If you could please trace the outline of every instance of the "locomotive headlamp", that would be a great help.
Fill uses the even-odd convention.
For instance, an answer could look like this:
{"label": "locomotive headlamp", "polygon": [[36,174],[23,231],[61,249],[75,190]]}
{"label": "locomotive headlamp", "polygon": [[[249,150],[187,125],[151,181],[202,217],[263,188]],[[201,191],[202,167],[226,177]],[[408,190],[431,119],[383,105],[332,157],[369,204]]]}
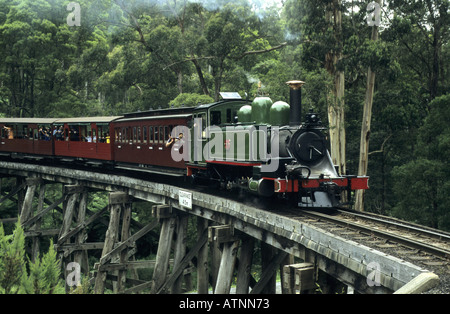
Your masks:
{"label": "locomotive headlamp", "polygon": [[311,108],[310,111],[307,115],[306,113],[306,122],[305,124],[310,126],[314,126],[321,125],[321,122],[319,117],[318,114],[313,112]]}

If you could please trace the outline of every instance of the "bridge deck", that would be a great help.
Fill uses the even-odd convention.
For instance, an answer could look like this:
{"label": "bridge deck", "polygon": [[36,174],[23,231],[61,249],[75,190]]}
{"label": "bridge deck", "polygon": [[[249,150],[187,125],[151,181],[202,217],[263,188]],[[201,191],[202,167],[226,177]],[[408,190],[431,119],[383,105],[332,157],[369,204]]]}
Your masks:
{"label": "bridge deck", "polygon": [[[320,269],[335,277],[345,283],[351,284],[358,291],[373,293],[380,292],[394,292],[422,273],[428,272],[417,266],[381,252],[337,236],[305,222],[266,211],[235,201],[195,191],[191,191],[170,185],[117,175],[105,174],[95,172],[46,166],[39,166],[19,163],[0,161],[0,174],[39,178],[71,185],[78,184],[90,188],[94,188],[109,191],[122,191],[135,198],[155,203],[171,205],[175,209],[225,225],[231,225],[235,230],[247,234],[280,250],[306,260],[309,252],[315,252],[315,261]],[[191,193],[191,204],[180,205],[180,191],[184,195]],[[380,286],[371,284],[365,280],[371,276],[376,270]]]}

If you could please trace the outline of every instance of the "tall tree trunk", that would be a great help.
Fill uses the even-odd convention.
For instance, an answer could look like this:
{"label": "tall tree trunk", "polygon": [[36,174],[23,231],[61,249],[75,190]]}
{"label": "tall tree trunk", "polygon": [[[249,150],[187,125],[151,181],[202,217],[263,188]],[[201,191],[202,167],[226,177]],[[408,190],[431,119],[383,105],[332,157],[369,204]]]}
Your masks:
{"label": "tall tree trunk", "polygon": [[193,57],[195,56],[192,53],[192,62],[193,62],[197,72],[199,78],[200,84],[202,88],[204,94],[210,96],[210,94],[205,80],[203,74],[202,69],[197,59]]}
{"label": "tall tree trunk", "polygon": [[215,92],[214,93],[214,99],[215,101],[219,101],[220,98],[221,82],[224,70],[224,61],[225,60],[221,59],[219,64],[217,67],[213,67],[213,72],[212,72],[214,79]]}
{"label": "tall tree trunk", "polygon": [[[365,176],[367,173],[368,165],[369,143],[372,109],[373,99],[375,80],[375,73],[369,66],[367,76],[367,82],[365,99],[363,111],[363,115],[361,131],[360,146],[360,151],[358,173],[359,176]],[[356,190],[355,210],[364,211],[364,194],[365,190]],[[372,31],[371,40],[376,42],[378,39],[378,27],[374,24]],[[377,3],[381,5],[381,0],[377,0]]]}
{"label": "tall tree trunk", "polygon": [[436,97],[438,93],[439,77],[440,65],[439,67],[440,59],[440,53],[441,47],[440,49],[439,37],[440,27],[437,23],[434,28],[433,39],[433,59],[431,75],[430,90],[430,100],[432,100]]}
{"label": "tall tree trunk", "polygon": [[345,87],[345,77],[344,72],[337,67],[338,62],[343,58],[342,21],[342,13],[340,9],[341,4],[341,0],[333,0],[330,4],[326,13],[326,17],[332,26],[336,44],[335,49],[331,50],[326,56],[326,69],[334,78],[332,93],[330,101],[328,103],[328,117],[330,129],[331,157],[334,164],[338,167],[339,173],[344,174],[346,173],[345,151],[346,142],[345,137],[345,127],[344,123],[345,117],[345,105],[344,101]]}
{"label": "tall tree trunk", "polygon": [[177,83],[178,93],[181,94],[183,93],[183,74],[181,70],[177,69],[176,68],[177,79]]}

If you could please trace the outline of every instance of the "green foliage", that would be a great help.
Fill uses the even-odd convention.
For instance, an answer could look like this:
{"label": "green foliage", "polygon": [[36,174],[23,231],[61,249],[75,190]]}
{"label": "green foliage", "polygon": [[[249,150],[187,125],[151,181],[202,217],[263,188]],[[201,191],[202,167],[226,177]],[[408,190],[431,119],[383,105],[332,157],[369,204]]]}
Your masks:
{"label": "green foliage", "polygon": [[418,147],[413,160],[401,166],[396,167],[393,171],[394,180],[394,192],[399,201],[393,210],[395,215],[437,228],[450,229],[450,213],[448,209],[450,205],[450,169],[448,168],[450,151],[450,127],[448,123],[450,116],[448,108],[450,104],[450,95],[443,95],[430,103],[430,112],[423,125],[419,130]]}
{"label": "green foliage", "polygon": [[0,293],[7,294],[12,294],[20,292],[20,288],[24,282],[26,284],[26,274],[25,251],[24,245],[25,239],[23,230],[18,223],[14,232],[12,235],[5,235],[3,225],[0,224]]}
{"label": "green foliage", "polygon": [[205,95],[202,95],[194,93],[182,93],[168,104],[172,107],[193,107],[198,105],[199,104],[205,104],[214,102],[214,99],[209,96]]}
{"label": "green foliage", "polygon": [[92,288],[90,284],[89,279],[87,276],[85,276],[81,278],[81,283],[75,287],[72,287],[70,291],[70,294],[83,294],[83,295],[87,294],[91,294],[93,293]]}
{"label": "green foliage", "polygon": [[47,253],[42,256],[41,260],[38,256],[35,262],[28,261],[29,265],[29,273],[30,273],[25,290],[26,293],[35,294],[52,294],[56,292],[60,292],[63,288],[59,283],[59,279],[61,271],[61,266],[58,259],[57,260],[56,252],[53,247],[53,242],[51,239],[49,249]]}
{"label": "green foliage", "polygon": [[[440,167],[448,164],[449,135],[444,123],[449,120],[445,109],[450,91],[450,20],[448,0],[424,1],[384,1],[377,42],[371,40],[372,27],[367,26],[367,1],[340,1],[342,14],[342,34],[337,37],[329,14],[330,0],[285,0],[282,8],[270,7],[262,10],[259,1],[218,1],[200,2],[160,1],[151,5],[146,1],[79,0],[81,7],[81,27],[71,27],[66,24],[68,0],[0,0],[0,116],[53,117],[104,115],[184,105],[191,106],[217,99],[219,91],[237,91],[246,99],[259,94],[269,95],[273,101],[288,101],[289,91],[283,82],[299,78],[307,83],[302,87],[304,110],[312,108],[320,113],[322,121],[327,125],[327,112],[333,80],[325,55],[342,50],[342,59],[334,66],[345,72],[345,107],[348,173],[357,173],[361,120],[369,65],[376,75],[369,155],[370,190],[366,194],[366,209],[388,214],[405,215],[419,222],[421,213],[420,206],[431,206],[424,196],[415,205],[417,214],[408,213],[409,200],[418,198],[419,187],[400,191],[400,187],[414,178],[415,172],[434,168],[440,176]],[[447,180],[443,177],[435,177],[433,182],[418,174],[417,180],[433,191],[439,208],[448,203]],[[441,213],[437,219],[423,218],[427,223],[449,228],[445,220],[448,214]],[[9,199],[2,207],[3,218],[11,216],[13,204]],[[47,225],[58,224],[59,215],[42,222]],[[95,208],[103,208],[101,197],[94,196]]]}
{"label": "green foliage", "polygon": [[48,252],[43,255],[42,258],[38,258],[32,263],[25,255],[25,236],[19,221],[12,235],[5,235],[3,225],[0,225],[0,293],[5,294],[15,294],[19,293],[32,294],[43,294],[64,293],[64,289],[60,281],[61,267],[57,258],[56,253],[53,247],[53,241],[50,242],[50,246]]}

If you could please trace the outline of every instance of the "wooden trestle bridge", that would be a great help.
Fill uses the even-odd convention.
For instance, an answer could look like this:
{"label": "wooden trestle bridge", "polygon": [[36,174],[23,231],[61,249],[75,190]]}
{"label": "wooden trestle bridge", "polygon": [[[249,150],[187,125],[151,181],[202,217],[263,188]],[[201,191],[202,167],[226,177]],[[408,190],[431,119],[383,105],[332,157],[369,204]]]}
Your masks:
{"label": "wooden trestle bridge", "polygon": [[[0,161],[0,177],[16,177],[16,186],[10,191],[1,191],[0,203],[7,199],[17,199],[19,216],[27,237],[32,237],[32,257],[37,254],[41,237],[57,236],[55,246],[61,257],[64,269],[68,263],[75,262],[79,264],[83,273],[89,274],[88,263],[88,253],[92,250],[102,250],[101,257],[96,266],[95,275],[92,279],[95,293],[104,293],[106,284],[119,293],[135,293],[145,290],[154,293],[182,293],[182,283],[196,270],[198,294],[206,294],[210,285],[217,294],[229,293],[232,282],[236,280],[236,293],[275,293],[275,274],[281,269],[282,293],[302,293],[316,289],[318,280],[321,291],[334,293],[333,289],[338,289],[330,282],[338,282],[351,287],[358,293],[392,293],[427,271],[412,264],[344,239],[301,221],[246,205],[239,202],[174,186],[117,175],[99,173],[91,171],[4,161]],[[136,242],[146,234],[160,229],[156,259],[152,261],[135,261]],[[133,220],[131,203],[136,201],[150,202],[148,208],[157,219],[147,225],[143,225]],[[94,213],[87,208],[88,193],[100,190],[109,192],[109,206]],[[88,243],[87,228],[98,222],[108,225],[104,242]],[[41,230],[41,222],[44,216],[58,210],[62,213],[62,225],[57,229]],[[262,272],[258,281],[251,275],[255,245],[261,245]],[[127,277],[128,270],[143,268],[154,268],[152,280],[146,281]],[[47,199],[45,184],[62,184],[63,196],[59,199]],[[187,247],[187,219],[196,219],[197,233],[191,247]],[[10,218],[0,219],[3,223],[15,221]],[[130,225],[139,230],[132,235]],[[109,222],[104,218],[109,212]]]}

